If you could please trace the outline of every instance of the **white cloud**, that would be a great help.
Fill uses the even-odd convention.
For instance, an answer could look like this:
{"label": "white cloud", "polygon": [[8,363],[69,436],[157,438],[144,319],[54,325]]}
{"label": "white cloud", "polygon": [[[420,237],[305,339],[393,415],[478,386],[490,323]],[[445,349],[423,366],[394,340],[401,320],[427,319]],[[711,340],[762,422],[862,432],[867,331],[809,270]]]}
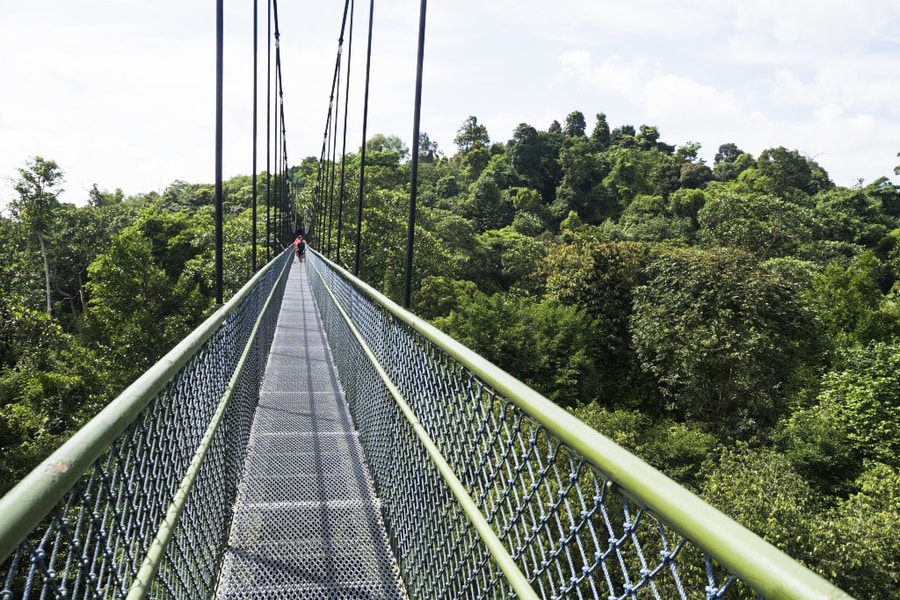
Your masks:
{"label": "white cloud", "polygon": [[621,96],[632,102],[645,104],[647,100],[647,91],[652,81],[656,80],[663,76],[660,63],[654,59],[643,57],[634,57],[627,59],[615,54],[595,66],[590,53],[584,49],[564,52],[560,57],[561,77],[572,76],[576,77],[582,85],[592,88],[603,93],[614,94]]}
{"label": "white cloud", "polygon": [[725,90],[720,90],[708,84],[702,84],[688,77],[672,74],[663,74],[648,81],[645,85],[644,101],[649,117],[670,119],[679,117],[719,124],[740,118],[747,110],[732,92]]}
{"label": "white cloud", "polygon": [[687,120],[702,119],[708,121],[717,121],[739,117],[746,111],[733,93],[704,84],[684,75],[664,72],[660,63],[653,59],[639,57],[626,60],[618,56],[613,56],[594,67],[590,54],[583,50],[565,52],[560,58],[561,76],[573,75],[584,85],[608,94],[616,94],[635,104],[648,123],[661,119],[683,118]]}
{"label": "white cloud", "polygon": [[[900,80],[893,76],[900,47],[900,3],[880,0],[762,0],[752,3],[717,0],[668,1],[584,0],[463,0],[429,5],[426,42],[423,129],[450,154],[456,129],[468,115],[476,115],[496,141],[506,141],[521,121],[542,128],[578,109],[589,117],[604,111],[612,124],[657,124],[666,143],[701,142],[710,158],[720,143],[733,142],[753,153],[779,144],[821,157],[828,172],[868,178],[892,174],[900,137]],[[80,190],[93,184],[134,193],[163,188],[173,180],[211,181],[213,168],[214,16],[210,5],[192,0],[163,0],[142,4],[87,0],[76,3],[54,1],[6,3],[0,9],[0,131],[0,177],[11,177],[28,156],[40,154],[58,161],[68,176],[69,202],[84,198]],[[307,2],[279,5],[289,149],[294,160],[320,151],[343,3],[323,3],[312,12]],[[399,135],[410,142],[419,2],[404,0],[376,6],[369,132]],[[225,175],[250,172],[251,8],[229,3],[226,10]],[[359,143],[368,6],[357,2],[348,144],[354,152]],[[265,84],[260,81],[260,161],[265,151]],[[260,9],[261,76],[265,76],[265,7]],[[9,187],[0,183],[0,202],[11,195]]]}
{"label": "white cloud", "polygon": [[[705,83],[683,73],[666,72],[661,62],[652,58],[612,56],[595,65],[588,50],[571,50],[560,55],[560,79],[574,79],[583,87],[625,99],[638,122],[659,126],[666,142],[678,144],[698,140],[703,146],[702,156],[709,161],[720,143],[731,142],[756,155],[764,149],[783,145],[817,159],[840,185],[853,185],[859,177],[870,181],[877,177],[891,175],[889,146],[899,138],[900,124],[888,117],[896,110],[881,103],[881,99],[889,96],[894,84],[890,79],[871,82],[862,75],[853,75],[845,64],[828,65],[810,80],[804,80],[791,68],[776,69],[770,76],[771,89],[761,88],[757,93]],[[881,160],[861,159],[877,150]]]}
{"label": "white cloud", "polygon": [[796,105],[798,104],[803,105],[807,104],[811,94],[811,87],[805,83],[792,71],[786,68],[780,68],[775,71],[774,77],[775,81],[770,94],[771,100],[775,102]]}

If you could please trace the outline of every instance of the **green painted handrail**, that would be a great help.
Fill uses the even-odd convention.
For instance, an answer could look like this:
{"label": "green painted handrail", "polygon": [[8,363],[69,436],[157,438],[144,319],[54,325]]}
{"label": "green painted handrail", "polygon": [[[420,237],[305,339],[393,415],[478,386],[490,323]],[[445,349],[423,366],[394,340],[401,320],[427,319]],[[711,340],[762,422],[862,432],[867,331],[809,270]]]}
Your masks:
{"label": "green painted handrail", "polygon": [[[277,279],[258,316],[238,363],[220,402],[193,457],[189,467],[171,503],[155,537],[148,548],[146,556],[132,584],[127,596],[127,600],[141,600],[149,595],[161,564],[165,556],[166,549],[173,536],[186,504],[189,495],[199,474],[214,437],[224,417],[235,388],[254,345],[262,321],[275,294],[278,284]],[[278,278],[285,277],[285,270],[281,271]]]}
{"label": "green painted handrail", "polygon": [[[138,416],[171,379],[203,345],[249,294],[258,280],[280,263],[276,258],[251,278],[234,296],[134,382],[0,499],[0,563],[6,560],[31,531],[45,518],[110,445]],[[285,261],[284,268],[289,267],[291,262]]]}
{"label": "green painted handrail", "polygon": [[704,501],[639,458],[619,446],[559,406],[420,318],[407,311],[339,266],[328,261],[329,265],[375,302],[467,368],[554,434],[560,440],[576,451],[664,521],[766,597],[802,600],[825,599],[848,599],[852,597]]}

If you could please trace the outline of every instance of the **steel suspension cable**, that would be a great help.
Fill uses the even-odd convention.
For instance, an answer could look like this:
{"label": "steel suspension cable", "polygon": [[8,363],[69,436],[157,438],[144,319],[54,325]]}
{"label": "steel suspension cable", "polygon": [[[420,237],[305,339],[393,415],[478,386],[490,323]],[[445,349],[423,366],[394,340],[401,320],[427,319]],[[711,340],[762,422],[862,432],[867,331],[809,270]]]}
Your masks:
{"label": "steel suspension cable", "polygon": [[[345,0],[343,15],[339,38],[332,84],[329,100],[329,107],[324,135],[325,141],[323,148],[323,160],[327,159],[325,147],[330,145],[336,147],[336,141],[332,141],[331,133],[332,121],[332,115],[334,115],[334,129],[336,138],[338,116],[335,107],[335,97],[339,95],[339,79],[343,45],[349,7],[349,0]],[[326,176],[330,173],[329,181],[326,185],[329,192],[328,218],[326,248],[322,248],[330,258],[334,179],[334,166],[335,159],[333,150],[330,170],[326,164]],[[323,222],[323,230],[326,224]]]}
{"label": "steel suspension cable", "polygon": [[[325,208],[323,194],[324,194],[326,165],[325,165],[328,134],[330,127],[331,106],[329,105],[328,115],[326,119],[326,125],[319,157],[316,186],[316,198],[315,207],[317,219],[314,239],[319,240],[324,238]],[[316,243],[320,246],[320,249],[324,251],[324,245]]]}
{"label": "steel suspension cable", "polygon": [[[274,132],[275,132],[273,165],[274,171],[273,188],[273,251],[277,251],[280,238],[280,217],[279,213],[280,201],[280,190],[279,175],[281,163],[280,156],[280,144],[281,140],[278,134],[279,122],[279,116],[277,90],[277,78],[276,80],[274,115]],[[278,39],[276,34],[276,57],[278,53]]]}
{"label": "steel suspension cable", "polygon": [[282,226],[283,222],[283,196],[279,179],[279,175],[281,168],[281,144],[282,140],[279,134],[279,123],[281,100],[279,81],[280,69],[280,34],[277,4],[277,0],[272,0],[275,49],[275,80],[273,84],[275,88],[275,119],[274,132],[276,137],[274,163],[275,175],[274,182],[273,229],[273,250],[277,251],[283,240]]}
{"label": "steel suspension cable", "polygon": [[350,0],[350,15],[348,37],[348,47],[345,91],[344,110],[343,133],[341,168],[337,223],[336,262],[341,263],[341,252],[343,208],[345,197],[345,177],[349,104],[350,80],[352,61],[353,33],[353,29],[355,6],[354,0]]}
{"label": "steel suspension cable", "polygon": [[340,116],[340,89],[341,53],[339,52],[338,68],[337,73],[337,86],[336,91],[337,97],[333,125],[333,134],[331,138],[330,182],[329,201],[328,242],[328,258],[333,258],[331,254],[333,238],[334,204],[335,183],[336,179],[335,171],[336,167],[336,156],[338,137],[338,131]]}
{"label": "steel suspension cable", "polygon": [[272,78],[271,68],[272,10],[272,0],[268,0],[267,5],[268,14],[267,21],[267,98],[266,118],[267,120],[266,127],[266,259],[268,263],[272,255],[271,232],[271,188],[272,184],[271,171],[271,100]]}
{"label": "steel suspension cable", "polygon": [[292,172],[290,165],[287,144],[283,76],[284,70],[282,64],[280,46],[280,32],[278,14],[277,0],[273,0],[274,18],[276,41],[276,81],[279,105],[280,125],[281,159],[282,163],[281,172],[281,228],[280,233],[282,245],[287,247],[296,232],[296,217],[295,202],[291,177]]}
{"label": "steel suspension cable", "polygon": [[257,169],[257,150],[258,96],[258,0],[253,0],[253,66],[252,137],[252,167],[251,171],[252,209],[252,235],[251,240],[252,252],[251,273],[255,273],[257,269],[257,198],[258,194]]}
{"label": "steel suspension cable", "polygon": [[216,127],[215,142],[215,289],[216,303],[221,306],[223,302],[223,218],[223,117],[224,25],[224,9],[223,0],[217,0],[216,9],[216,85],[215,118]]}
{"label": "steel suspension cable", "polygon": [[418,172],[419,146],[422,84],[426,15],[426,8],[427,0],[421,0],[417,57],[417,73],[415,95],[413,138],[413,149],[411,167],[411,180],[407,242],[405,268],[405,277],[403,301],[404,308],[409,309],[411,301],[411,288],[413,265],[413,251],[415,227]]}
{"label": "steel suspension cable", "polygon": [[286,131],[284,107],[283,94],[283,89],[280,93],[281,99],[281,128],[282,150],[282,185],[284,189],[283,198],[284,203],[282,212],[283,216],[283,223],[282,234],[285,245],[291,241],[287,238],[292,232],[292,217],[291,212],[292,200],[290,180],[290,170],[287,149]]}
{"label": "steel suspension cable", "polygon": [[365,167],[366,163],[367,129],[369,95],[373,30],[374,0],[370,0],[366,68],[365,86],[363,108],[362,135],[362,141],[360,155],[360,163],[357,205],[357,220],[354,265],[354,276],[359,276],[360,253],[363,210],[363,202],[365,183]]}
{"label": "steel suspension cable", "polygon": [[319,246],[318,241],[323,237],[322,230],[323,215],[324,209],[322,194],[324,185],[323,179],[325,166],[324,162],[326,149],[328,127],[326,126],[326,132],[323,141],[318,164],[315,190],[314,209],[313,238]]}
{"label": "steel suspension cable", "polygon": [[276,137],[275,146],[275,184],[276,210],[275,226],[276,238],[276,252],[283,243],[284,197],[283,190],[283,181],[284,175],[283,170],[282,149],[283,139],[280,133],[280,125],[283,114],[282,109],[282,101],[280,91],[278,85],[279,39],[276,32],[276,46],[275,91],[276,95],[275,102],[275,128],[274,133]]}
{"label": "steel suspension cable", "polygon": [[[283,72],[280,47],[280,31],[277,0],[273,0],[274,24],[275,29],[276,53],[275,81],[278,106],[278,112],[276,116],[276,133],[280,147],[280,154],[276,151],[276,160],[281,160],[281,179],[280,184],[276,183],[280,189],[280,202],[279,206],[280,216],[278,223],[278,232],[280,245],[284,246],[288,244],[289,228],[290,224],[289,217],[290,202],[289,189],[286,178],[289,174],[289,165],[287,157],[286,140],[286,131],[284,107],[284,89],[282,76]],[[278,124],[280,118],[280,131]]]}
{"label": "steel suspension cable", "polygon": [[320,244],[320,249],[323,253],[327,253],[327,216],[328,175],[329,171],[328,164],[328,148],[330,147],[331,119],[334,108],[333,104],[334,94],[334,84],[333,82],[332,92],[330,97],[320,158],[320,203],[321,215],[319,232],[321,240]]}

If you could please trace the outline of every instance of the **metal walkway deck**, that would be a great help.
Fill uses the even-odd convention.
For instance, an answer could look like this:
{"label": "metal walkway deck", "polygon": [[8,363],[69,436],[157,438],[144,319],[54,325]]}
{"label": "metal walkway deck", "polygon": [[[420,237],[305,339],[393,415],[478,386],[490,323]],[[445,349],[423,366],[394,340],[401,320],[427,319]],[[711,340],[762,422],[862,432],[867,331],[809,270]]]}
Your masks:
{"label": "metal walkway deck", "polygon": [[217,598],[393,599],[406,599],[388,544],[378,502],[336,374],[306,276],[306,264],[295,261],[291,269],[250,438],[227,551],[217,593]]}

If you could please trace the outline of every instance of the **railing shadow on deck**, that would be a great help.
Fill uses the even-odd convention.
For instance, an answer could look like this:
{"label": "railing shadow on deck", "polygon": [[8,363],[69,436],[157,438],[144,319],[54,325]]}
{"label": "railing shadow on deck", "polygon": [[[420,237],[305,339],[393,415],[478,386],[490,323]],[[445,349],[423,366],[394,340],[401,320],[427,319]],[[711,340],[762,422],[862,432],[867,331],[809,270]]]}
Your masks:
{"label": "railing shadow on deck", "polygon": [[314,252],[310,252],[310,280],[345,394],[379,495],[390,540],[410,597],[425,598],[487,597],[550,598],[850,598],[846,594],[547,399]]}

